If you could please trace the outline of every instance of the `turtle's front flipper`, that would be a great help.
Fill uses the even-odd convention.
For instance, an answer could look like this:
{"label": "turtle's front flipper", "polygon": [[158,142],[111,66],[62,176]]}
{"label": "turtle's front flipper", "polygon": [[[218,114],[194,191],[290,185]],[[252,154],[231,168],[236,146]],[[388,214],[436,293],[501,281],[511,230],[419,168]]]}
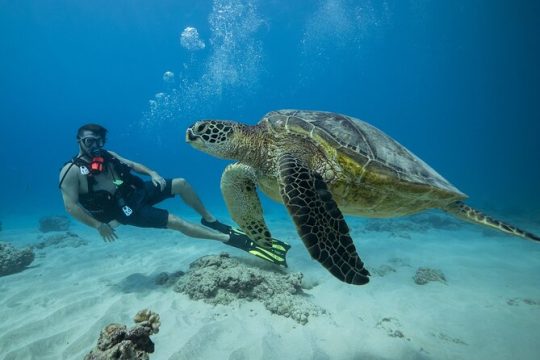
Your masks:
{"label": "turtle's front flipper", "polygon": [[304,165],[301,160],[287,153],[279,156],[279,169],[280,191],[283,201],[295,223],[298,232],[312,257],[323,265],[333,275],[344,282],[359,285],[369,282],[368,273],[357,253],[353,242],[349,234],[349,229],[338,207],[321,176]]}
{"label": "turtle's front flipper", "polygon": [[475,223],[491,227],[512,235],[518,236],[532,240],[540,241],[540,237],[534,234],[530,233],[508,224],[485,215],[481,212],[472,208],[461,201],[457,201],[447,206],[444,210],[464,220]]}
{"label": "turtle's front flipper", "polygon": [[261,203],[256,191],[256,176],[253,168],[244,164],[236,163],[227,166],[223,173],[221,180],[221,190],[230,215],[233,219],[247,235],[251,239],[260,247],[267,249],[272,249],[273,244],[271,234],[264,220]]}

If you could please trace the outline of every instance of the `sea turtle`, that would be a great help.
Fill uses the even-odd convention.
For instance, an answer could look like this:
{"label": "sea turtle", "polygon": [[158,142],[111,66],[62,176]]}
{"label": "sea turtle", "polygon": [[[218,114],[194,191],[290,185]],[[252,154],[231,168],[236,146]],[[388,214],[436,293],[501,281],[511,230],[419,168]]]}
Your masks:
{"label": "sea turtle", "polygon": [[346,223],[342,214],[376,217],[391,217],[407,215],[434,208],[440,208],[463,219],[496,228],[507,233],[539,241],[537,236],[484,215],[462,203],[468,197],[403,146],[370,124],[346,115],[322,111],[280,110],[267,113],[257,125],[252,126],[231,121],[215,120],[199,120],[187,129],[185,140],[197,149],[220,158],[239,161],[227,166],[222,175],[221,188],[227,206],[233,220],[261,247],[271,246],[271,236],[264,219],[261,205],[256,191],[257,187],[274,200],[284,203],[296,226],[297,231],[311,255],[339,279],[347,283],[364,284],[369,281],[369,274],[357,253]]}

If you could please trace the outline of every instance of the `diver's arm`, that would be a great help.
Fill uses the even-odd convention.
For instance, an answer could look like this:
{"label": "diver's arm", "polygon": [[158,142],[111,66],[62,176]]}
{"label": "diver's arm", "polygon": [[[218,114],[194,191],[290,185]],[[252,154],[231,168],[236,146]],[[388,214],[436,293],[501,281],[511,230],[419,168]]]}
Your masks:
{"label": "diver's arm", "polygon": [[67,212],[77,220],[85,224],[98,230],[100,234],[104,239],[106,241],[112,241],[117,238],[117,237],[112,228],[107,224],[100,222],[88,213],[79,203],[79,189],[78,168],[73,166],[67,169],[67,164],[60,174],[60,178],[64,177],[64,172],[68,171],[62,183],[61,189],[64,205]]}
{"label": "diver's arm", "polygon": [[146,166],[142,164],[132,161],[122,157],[116,153],[108,150],[109,153],[120,161],[128,166],[136,172],[141,174],[150,176],[152,181],[155,186],[160,186],[163,191],[165,186],[165,182],[164,178],[157,173],[157,172],[150,169]]}
{"label": "diver's arm", "polygon": [[[78,202],[79,196],[79,190],[78,167],[72,167],[68,170],[68,173],[63,180],[61,188],[64,205],[65,208],[68,213],[81,222],[91,227],[98,228],[101,223],[86,212]],[[60,175],[62,176],[66,170],[64,168]]]}

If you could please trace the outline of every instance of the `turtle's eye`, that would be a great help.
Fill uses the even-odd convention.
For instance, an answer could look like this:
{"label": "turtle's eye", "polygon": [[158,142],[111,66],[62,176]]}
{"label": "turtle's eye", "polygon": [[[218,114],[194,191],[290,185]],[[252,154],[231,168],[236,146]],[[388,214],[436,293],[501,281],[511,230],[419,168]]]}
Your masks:
{"label": "turtle's eye", "polygon": [[200,133],[204,132],[206,125],[205,123],[203,123],[199,124],[196,128],[196,132],[198,133]]}

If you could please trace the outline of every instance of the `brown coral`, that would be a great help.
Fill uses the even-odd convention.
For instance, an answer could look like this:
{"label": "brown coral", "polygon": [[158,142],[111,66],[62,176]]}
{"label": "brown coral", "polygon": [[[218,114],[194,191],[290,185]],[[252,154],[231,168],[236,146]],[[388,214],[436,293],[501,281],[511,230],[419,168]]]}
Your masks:
{"label": "brown coral", "polygon": [[84,360],[145,360],[149,359],[149,353],[154,353],[154,343],[150,340],[150,335],[158,333],[160,324],[158,314],[146,309],[137,312],[134,320],[137,325],[130,329],[121,324],[109,324],[102,330],[96,347],[90,353],[85,356]]}
{"label": "brown coral", "polygon": [[302,288],[302,281],[303,275],[299,273],[286,274],[265,270],[242,263],[223,252],[220,256],[205,256],[193,262],[188,272],[179,279],[175,287],[175,291],[187,294],[191,299],[200,300],[213,304],[229,304],[235,301],[261,301],[269,311],[275,314],[291,318],[302,324],[306,324],[310,316],[316,316],[326,312],[325,310],[309,302]]}
{"label": "brown coral", "polygon": [[141,326],[151,328],[152,334],[156,334],[159,332],[159,328],[161,324],[159,315],[147,309],[140,310],[135,316],[133,321]]}

